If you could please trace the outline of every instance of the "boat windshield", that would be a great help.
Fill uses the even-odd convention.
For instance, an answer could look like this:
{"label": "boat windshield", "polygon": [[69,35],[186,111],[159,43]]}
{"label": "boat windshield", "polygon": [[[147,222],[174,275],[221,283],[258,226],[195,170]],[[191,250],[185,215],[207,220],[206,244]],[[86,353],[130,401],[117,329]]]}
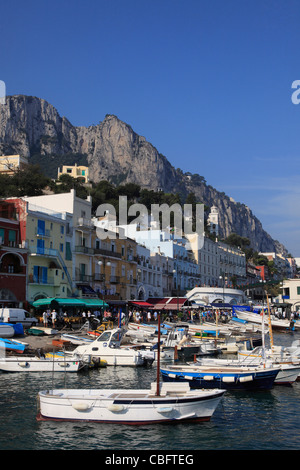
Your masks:
{"label": "boat windshield", "polygon": [[102,342],[110,342],[110,345],[113,346],[117,346],[120,342],[122,336],[120,331],[115,331],[112,335],[112,331],[106,331],[102,333],[102,334],[97,340],[97,341]]}
{"label": "boat windshield", "polygon": [[111,332],[109,331],[105,331],[107,332],[103,332],[102,335],[96,340],[100,342],[109,341],[111,334]]}

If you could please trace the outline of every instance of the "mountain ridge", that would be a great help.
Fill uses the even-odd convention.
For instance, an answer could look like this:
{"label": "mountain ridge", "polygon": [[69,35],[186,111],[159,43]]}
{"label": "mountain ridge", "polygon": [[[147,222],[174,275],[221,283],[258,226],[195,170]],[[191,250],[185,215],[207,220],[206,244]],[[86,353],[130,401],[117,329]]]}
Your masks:
{"label": "mountain ridge", "polygon": [[[180,193],[184,198],[191,192],[195,194],[197,200],[209,206],[217,206],[219,213],[219,230],[221,238],[225,238],[234,232],[241,236],[249,238],[252,248],[258,251],[268,252],[273,251],[286,254],[287,250],[279,241],[275,240],[264,230],[260,221],[245,204],[233,201],[230,197],[207,184],[203,176],[175,169],[168,159],[163,155],[144,137],[136,133],[129,124],[122,121],[114,114],[106,114],[105,118],[96,125],[87,126],[73,126],[65,116],[60,116],[56,108],[45,100],[34,96],[15,95],[7,96],[5,105],[0,106],[0,155],[18,154],[27,156],[30,162],[52,161],[59,168],[67,158],[67,164],[73,164],[80,159],[88,164],[94,183],[104,179],[116,184],[131,182],[139,184],[142,188]],[[49,170],[45,164],[43,170]]]}

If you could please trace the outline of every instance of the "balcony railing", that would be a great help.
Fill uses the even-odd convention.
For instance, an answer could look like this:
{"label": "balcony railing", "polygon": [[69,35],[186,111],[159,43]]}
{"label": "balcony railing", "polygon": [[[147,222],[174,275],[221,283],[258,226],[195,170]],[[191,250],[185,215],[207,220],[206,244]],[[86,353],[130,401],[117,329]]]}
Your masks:
{"label": "balcony railing", "polygon": [[93,255],[95,250],[92,248],[80,245],[76,245],[78,246],[75,246],[75,252],[78,253]]}
{"label": "balcony railing", "polygon": [[94,251],[95,254],[98,254],[109,257],[113,257],[121,259],[122,257],[121,253],[119,253],[115,251],[103,249],[97,248],[95,248]]}

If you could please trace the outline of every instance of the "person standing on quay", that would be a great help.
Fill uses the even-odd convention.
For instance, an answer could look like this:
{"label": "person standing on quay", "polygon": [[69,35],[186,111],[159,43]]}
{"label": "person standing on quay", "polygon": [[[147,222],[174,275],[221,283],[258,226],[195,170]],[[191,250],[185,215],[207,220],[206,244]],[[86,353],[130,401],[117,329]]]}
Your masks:
{"label": "person standing on quay", "polygon": [[44,327],[47,327],[48,325],[48,316],[47,311],[44,311],[43,314],[43,321]]}
{"label": "person standing on quay", "polygon": [[53,328],[55,327],[56,319],[57,315],[55,310],[53,310],[51,314],[52,320],[52,324]]}

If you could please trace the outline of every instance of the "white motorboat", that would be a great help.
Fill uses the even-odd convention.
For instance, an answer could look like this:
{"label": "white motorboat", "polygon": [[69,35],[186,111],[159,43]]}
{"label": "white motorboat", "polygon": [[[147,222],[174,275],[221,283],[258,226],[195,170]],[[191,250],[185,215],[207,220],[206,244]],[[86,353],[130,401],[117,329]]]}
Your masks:
{"label": "white motorboat", "polygon": [[[262,317],[260,314],[252,312],[246,311],[236,310],[236,315],[239,319],[244,320],[251,323],[257,324],[261,324],[262,322]],[[277,319],[271,316],[271,325],[273,329],[287,330],[290,329],[290,322],[289,320]],[[264,319],[265,325],[268,325],[269,322],[267,317]]]}
{"label": "white motorboat", "polygon": [[121,347],[121,343],[124,332],[121,328],[117,328],[105,331],[96,339],[92,342],[80,345],[73,351],[74,354],[83,355],[90,355],[93,362],[99,358],[106,361],[108,366],[141,366],[153,363],[155,356],[147,351],[142,351],[127,347]]}
{"label": "white motorboat", "polygon": [[157,394],[157,383],[152,383],[150,390],[99,389],[69,389],[40,391],[38,395],[39,403],[39,409],[38,420],[48,420],[91,421],[103,423],[118,423],[139,425],[161,423],[166,422],[175,423],[183,421],[209,421],[221,399],[225,391],[217,389],[211,390],[190,390],[189,383],[179,384],[170,384],[162,383]]}
{"label": "white motorboat", "polygon": [[77,358],[69,359],[65,357],[57,358],[48,358],[32,356],[25,357],[10,356],[0,359],[0,371],[5,372],[77,372],[85,366],[85,364]]}

